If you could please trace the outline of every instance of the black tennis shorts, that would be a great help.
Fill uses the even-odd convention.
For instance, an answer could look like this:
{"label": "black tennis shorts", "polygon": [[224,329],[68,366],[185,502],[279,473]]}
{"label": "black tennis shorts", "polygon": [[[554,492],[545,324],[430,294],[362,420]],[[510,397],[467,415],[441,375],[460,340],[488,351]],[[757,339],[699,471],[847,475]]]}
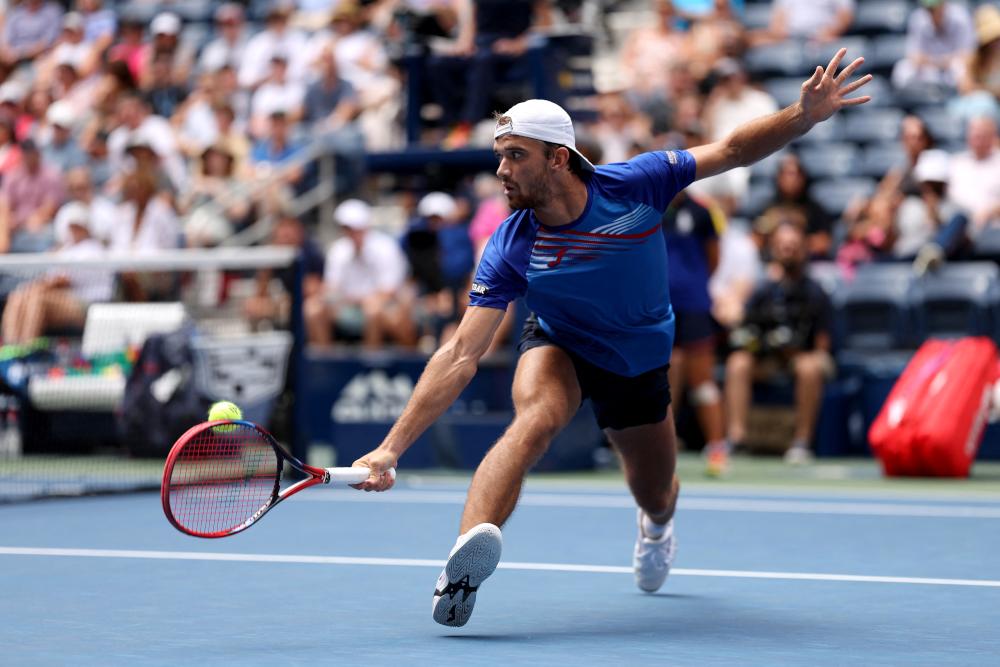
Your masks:
{"label": "black tennis shorts", "polygon": [[574,364],[583,399],[590,398],[596,415],[598,425],[602,430],[607,428],[618,430],[641,425],[659,423],[666,417],[671,398],[668,377],[669,364],[651,370],[634,377],[629,377],[616,374],[593,364],[553,341],[539,325],[536,315],[532,313],[526,320],[521,334],[518,350],[522,353],[534,348],[550,345],[557,346],[568,354]]}

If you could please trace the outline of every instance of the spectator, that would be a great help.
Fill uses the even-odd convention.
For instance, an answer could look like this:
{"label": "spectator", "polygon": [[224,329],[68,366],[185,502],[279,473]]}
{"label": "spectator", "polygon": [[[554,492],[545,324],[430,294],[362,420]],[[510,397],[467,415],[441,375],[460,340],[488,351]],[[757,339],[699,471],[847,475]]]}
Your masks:
{"label": "spectator", "polygon": [[459,10],[459,24],[457,37],[442,55],[432,57],[427,64],[428,78],[435,91],[433,97],[444,111],[444,121],[453,125],[442,145],[447,149],[461,148],[468,143],[475,123],[487,117],[490,104],[501,70],[508,70],[521,62],[529,47],[532,31],[549,23],[547,0],[480,0],[474,3],[466,0]]}
{"label": "spectator", "polygon": [[340,77],[333,51],[328,48],[322,51],[317,62],[319,77],[308,86],[305,98],[305,119],[312,127],[313,131],[325,132],[339,130],[355,119],[360,111],[357,95],[352,85],[347,81]]}
{"label": "spectator", "polygon": [[228,2],[218,6],[214,15],[218,33],[217,37],[206,45],[202,51],[199,60],[199,68],[201,72],[215,72],[222,66],[227,65],[234,68],[239,67],[243,59],[249,37],[246,32],[245,25],[244,11],[241,5],[233,2]]}
{"label": "spectator", "polygon": [[274,170],[282,170],[281,182],[294,187],[303,179],[304,171],[301,166],[290,167],[287,163],[295,158],[302,148],[301,143],[291,140],[287,115],[284,110],[277,109],[271,112],[267,134],[253,145],[250,155],[250,161],[255,177],[262,180],[269,178]]}
{"label": "spectator", "polygon": [[58,39],[62,18],[62,10],[56,3],[45,0],[23,0],[12,8],[4,20],[2,34],[0,34],[0,62],[11,65],[34,59],[46,51]]}
{"label": "spectator", "polygon": [[145,26],[143,21],[134,15],[124,14],[120,19],[118,26],[118,39],[108,50],[108,62],[114,62],[119,61],[125,63],[132,81],[137,82],[141,80],[146,54],[146,46],[143,40]]}
{"label": "spectator", "polygon": [[896,218],[896,228],[898,236],[893,246],[893,253],[897,258],[914,259],[914,269],[919,274],[937,266],[946,259],[954,259],[965,247],[968,218],[950,199],[947,188],[949,177],[949,156],[944,150],[930,149],[922,153],[914,169],[914,175],[919,185],[920,195],[906,197],[900,205]]}
{"label": "spectator", "polygon": [[295,0],[274,0],[267,12],[265,29],[250,38],[244,50],[244,56],[238,70],[239,85],[243,88],[254,89],[262,83],[269,75],[271,60],[275,54],[283,54],[292,60],[288,63],[288,79],[297,82],[304,80],[306,64],[305,60],[307,41],[305,34],[298,30],[289,27],[289,18],[295,7]]}
{"label": "spectator", "polygon": [[117,110],[118,127],[109,134],[108,147],[112,168],[115,172],[124,173],[125,169],[126,147],[138,140],[148,145],[159,159],[162,168],[166,173],[174,190],[182,190],[186,177],[185,169],[172,127],[165,118],[151,113],[151,108],[147,99],[135,92],[121,95]]}
{"label": "spectator", "polygon": [[[54,270],[39,279],[20,285],[8,298],[0,326],[4,344],[26,344],[53,330],[73,329],[82,332],[88,305],[92,303],[111,300],[113,288],[113,274],[107,270],[75,268],[69,271]],[[91,237],[89,229],[89,211],[83,204],[73,203],[64,207],[63,215],[56,224],[57,254],[62,257],[80,259],[100,257],[104,252],[103,244]]]}
{"label": "spectator", "polygon": [[38,82],[42,85],[48,85],[54,77],[54,71],[58,65],[70,65],[74,71],[88,75],[93,70],[95,53],[93,49],[93,45],[85,41],[84,36],[85,25],[83,16],[76,12],[69,12],[62,17],[62,32],[57,44],[45,54],[39,57],[36,62]]}
{"label": "spectator", "polygon": [[21,155],[21,151],[16,139],[14,125],[14,123],[0,115],[0,186],[5,181],[8,174],[12,173],[20,163]]}
{"label": "spectator", "polygon": [[410,300],[403,289],[408,268],[405,257],[396,241],[384,233],[371,229],[371,211],[368,205],[358,200],[351,199],[340,203],[333,216],[345,233],[331,245],[326,258],[323,291],[305,304],[304,312],[310,343],[327,347],[334,340],[361,340],[366,347],[376,348],[389,341],[411,346],[415,343],[416,333],[410,314]]}
{"label": "spectator", "polygon": [[954,91],[966,75],[965,71],[966,65],[976,46],[976,39],[970,14],[964,6],[944,0],[920,0],[921,7],[916,8],[910,17],[907,29],[906,57],[895,65],[892,74],[892,83],[898,89],[940,87]]}
{"label": "spectator", "polygon": [[4,177],[0,192],[0,252],[42,252],[51,246],[53,238],[51,223],[53,216],[64,198],[64,189],[60,175],[54,167],[44,163],[40,151],[32,139],[21,142],[21,163],[13,172]]}
{"label": "spectator", "polygon": [[117,17],[114,11],[110,9],[102,9],[102,0],[78,0],[77,7],[84,19],[84,38],[87,43],[94,45],[96,51],[103,52],[113,41],[117,26]]}
{"label": "spectator", "polygon": [[697,78],[702,79],[718,66],[721,60],[729,58],[734,59],[741,58],[746,49],[747,34],[739,17],[740,11],[735,11],[734,4],[739,4],[742,10],[742,3],[729,0],[713,0],[711,10],[695,18],[690,28],[690,42],[693,50],[692,57],[692,65],[701,70],[696,74]]}
{"label": "spectator", "polygon": [[596,122],[588,126],[587,131],[601,145],[604,159],[609,163],[624,162],[632,155],[634,145],[647,146],[651,140],[649,118],[639,113],[633,108],[624,95],[618,92],[610,92],[601,95],[598,101],[598,118]]}
{"label": "spectator", "polygon": [[165,66],[169,71],[167,78],[178,84],[184,84],[188,81],[195,55],[190,48],[180,42],[180,36],[182,21],[175,13],[163,12],[154,17],[149,26],[152,40],[143,47],[142,68],[139,82],[144,89],[149,89],[152,84],[154,63],[159,59],[165,59]]}
{"label": "spectator", "polygon": [[399,77],[391,71],[388,55],[383,39],[365,28],[365,20],[361,9],[351,1],[340,4],[331,17],[329,30],[317,33],[310,42],[308,52],[308,63],[313,64],[327,48],[333,51],[340,77],[351,84],[357,94],[361,112],[358,121],[369,150],[384,150],[396,145],[395,119],[400,110],[400,88]]}
{"label": "spectator", "polygon": [[122,200],[110,239],[110,250],[115,253],[130,254],[141,254],[179,247],[181,231],[176,215],[168,200],[158,188],[157,177],[154,170],[139,166],[125,176],[122,194]]}
{"label": "spectator", "polygon": [[644,109],[660,101],[668,87],[668,79],[672,74],[674,64],[691,62],[693,47],[688,34],[676,28],[677,17],[671,0],[658,0],[655,4],[656,20],[652,24],[636,28],[627,35],[620,53],[620,66],[625,78],[623,83],[638,106]]}
{"label": "spectator", "polygon": [[201,156],[199,169],[192,175],[190,188],[180,199],[179,207],[182,213],[190,214],[184,227],[187,244],[193,247],[214,246],[232,234],[237,227],[242,224],[250,210],[250,203],[246,190],[236,188],[240,183],[234,168],[235,157],[225,144],[219,143],[207,148]]}
{"label": "spectator", "polygon": [[86,156],[74,137],[73,130],[76,120],[76,113],[68,103],[62,100],[52,104],[47,111],[46,118],[48,122],[48,137],[42,149],[42,155],[45,162],[57,168],[59,172],[63,173],[86,163]]}
{"label": "spectator", "polygon": [[103,192],[112,178],[112,172],[107,144],[108,134],[102,131],[98,131],[93,133],[87,141],[86,147],[87,167],[94,188]]}
{"label": "spectator", "polygon": [[977,47],[970,60],[963,79],[958,87],[962,97],[951,100],[948,106],[950,113],[965,121],[976,115],[989,115],[1000,119],[1000,38],[1000,9],[993,5],[984,4],[979,6],[974,15],[977,43]]}
{"label": "spectator", "polygon": [[903,118],[900,128],[900,143],[903,150],[903,155],[899,163],[890,168],[879,184],[877,191],[880,195],[897,196],[919,195],[919,186],[913,175],[913,170],[920,155],[924,151],[934,147],[934,141],[925,123],[918,116],[908,115]]}
{"label": "spectator", "polygon": [[419,302],[418,317],[421,321],[421,339],[434,342],[428,348],[436,349],[439,343],[447,340],[454,331],[463,308],[462,296],[467,288],[474,262],[474,252],[468,228],[460,217],[458,206],[453,197],[443,192],[431,192],[420,199],[416,210],[417,216],[411,221],[402,242],[417,290]]}
{"label": "spectator", "polygon": [[[705,104],[702,114],[706,134],[705,139],[709,141],[720,141],[737,127],[756,118],[776,112],[779,106],[771,95],[750,85],[744,68],[736,59],[726,58],[718,62],[713,71],[716,82]],[[749,188],[750,168],[733,169],[724,176],[728,186],[715,197],[728,213],[735,210],[737,203],[744,199]]]}
{"label": "spectator", "polygon": [[668,281],[675,320],[675,338],[669,373],[671,390],[678,399],[688,390],[689,404],[694,408],[706,445],[705,449],[707,472],[715,476],[723,474],[728,467],[728,450],[726,445],[720,391],[714,380],[717,326],[711,315],[712,304],[708,289],[709,278],[718,266],[719,256],[718,236],[712,216],[707,208],[683,191],[672,201],[663,215],[662,222],[668,258]]}
{"label": "spectator", "polygon": [[[270,245],[299,249],[302,266],[302,299],[311,302],[322,297],[324,266],[324,256],[308,233],[305,226],[286,206],[279,213],[271,235]],[[261,269],[256,273],[256,293],[244,303],[244,313],[255,328],[265,322],[276,323],[287,323],[291,305],[290,300],[295,288],[296,267],[286,267],[276,271],[272,269]],[[281,290],[277,295],[271,285],[274,280],[281,282]]]}
{"label": "spectator", "polygon": [[809,175],[805,171],[798,156],[792,152],[781,157],[775,183],[775,197],[754,225],[754,231],[762,237],[761,247],[768,247],[767,238],[782,220],[792,220],[801,226],[806,235],[807,249],[810,256],[814,258],[827,258],[831,252],[833,219],[809,194],[811,182]]}
{"label": "spectator", "polygon": [[67,197],[67,203],[62,206],[56,214],[54,224],[57,230],[68,223],[64,219],[81,205],[87,209],[88,228],[91,237],[105,245],[109,242],[117,222],[118,214],[117,205],[94,191],[93,168],[78,167],[69,171],[65,177]]}
{"label": "spectator", "polygon": [[1000,224],[1000,147],[998,143],[997,123],[993,118],[979,117],[968,121],[966,134],[968,150],[955,155],[950,163],[950,175],[948,190],[954,203],[970,215],[969,237],[975,238],[983,229]]}
{"label": "spectator", "polygon": [[276,110],[284,111],[288,122],[295,124],[302,119],[306,90],[302,83],[288,79],[288,55],[276,52],[272,55],[270,72],[267,78],[256,90],[251,99],[250,134],[259,138],[266,134],[269,116]]}
{"label": "spectator", "polygon": [[188,94],[187,85],[178,85],[175,81],[173,69],[173,57],[171,53],[164,51],[153,52],[152,60],[147,69],[147,74],[143,88],[153,114],[165,118],[171,118]]}
{"label": "spectator", "polygon": [[750,40],[757,44],[780,42],[789,39],[806,40],[823,44],[834,40],[845,33],[853,21],[855,4],[854,0],[813,0],[806,2],[799,0],[773,0],[770,25],[765,30],[754,33]]}
{"label": "spectator", "polygon": [[729,441],[733,447],[744,444],[747,432],[747,416],[751,401],[753,381],[771,377],[780,372],[791,372],[795,382],[795,429],[792,443],[785,455],[786,461],[794,464],[807,462],[812,456],[809,448],[822,396],[824,380],[832,375],[833,365],[830,355],[832,310],[830,302],[822,287],[808,277],[808,254],[804,232],[796,225],[782,224],[774,232],[770,240],[771,253],[776,263],[772,275],[758,286],[747,305],[743,325],[732,332],[731,341],[735,349],[726,361],[725,393]]}
{"label": "spectator", "polygon": [[748,225],[740,219],[732,219],[726,226],[719,240],[719,262],[708,285],[712,303],[712,315],[723,328],[730,329],[736,326],[743,320],[745,305],[763,273],[760,250],[754,241]]}

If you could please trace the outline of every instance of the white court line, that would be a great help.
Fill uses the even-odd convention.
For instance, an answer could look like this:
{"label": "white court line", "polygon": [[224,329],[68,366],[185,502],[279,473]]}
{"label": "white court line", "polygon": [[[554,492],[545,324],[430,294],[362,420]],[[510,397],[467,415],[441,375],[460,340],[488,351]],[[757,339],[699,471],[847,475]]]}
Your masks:
{"label": "white court line", "polygon": [[[708,511],[846,515],[856,516],[978,518],[1000,519],[1000,507],[965,505],[929,505],[925,504],[841,502],[735,498],[686,498],[682,495],[678,503],[679,508],[688,511]],[[414,504],[464,504],[466,493],[458,491],[419,491],[400,489],[381,494],[360,494],[353,490],[335,490],[323,489],[308,492],[295,497],[300,501],[323,502],[372,502]],[[634,502],[630,497],[622,495],[598,494],[524,493],[519,500],[519,505],[570,508],[635,508]]]}
{"label": "white court line", "polygon": [[[104,558],[271,563],[378,566],[387,567],[424,567],[441,568],[446,562],[442,560],[298,555],[290,554],[250,554],[215,552],[201,552],[18,547],[0,547],[0,555],[19,556]],[[700,569],[672,568],[672,576],[686,576],[786,580],[825,581],[867,583],[953,586],[1000,588],[1000,580],[992,580],[875,576],[837,574]],[[632,567],[621,566],[520,562],[506,562],[499,565],[500,569],[584,573],[632,574]]]}

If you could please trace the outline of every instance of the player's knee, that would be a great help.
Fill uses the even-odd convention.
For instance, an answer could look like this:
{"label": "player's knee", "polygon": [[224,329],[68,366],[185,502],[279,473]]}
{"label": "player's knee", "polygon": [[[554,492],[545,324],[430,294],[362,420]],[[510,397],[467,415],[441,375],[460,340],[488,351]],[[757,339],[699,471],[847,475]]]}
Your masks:
{"label": "player's knee", "polygon": [[721,397],[719,389],[714,381],[708,380],[693,388],[690,395],[691,402],[695,407],[713,405],[719,403]]}

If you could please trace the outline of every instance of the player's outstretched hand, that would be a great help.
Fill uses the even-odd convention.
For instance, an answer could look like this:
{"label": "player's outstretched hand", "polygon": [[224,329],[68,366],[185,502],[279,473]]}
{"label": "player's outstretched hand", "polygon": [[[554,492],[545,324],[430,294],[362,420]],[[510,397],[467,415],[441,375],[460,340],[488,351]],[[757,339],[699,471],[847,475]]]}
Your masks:
{"label": "player's outstretched hand", "polygon": [[386,491],[394,485],[395,476],[389,471],[397,466],[395,457],[379,449],[377,449],[353,462],[353,466],[362,466],[371,469],[371,475],[368,480],[352,487],[366,491]]}
{"label": "player's outstretched hand", "polygon": [[873,77],[869,74],[849,82],[850,77],[864,63],[864,57],[859,57],[845,67],[838,76],[837,70],[846,53],[846,48],[841,48],[833,57],[826,68],[818,66],[810,79],[803,83],[801,88],[800,103],[806,118],[813,124],[822,122],[844,107],[860,105],[872,100],[870,96],[848,98],[846,97],[869,82]]}

